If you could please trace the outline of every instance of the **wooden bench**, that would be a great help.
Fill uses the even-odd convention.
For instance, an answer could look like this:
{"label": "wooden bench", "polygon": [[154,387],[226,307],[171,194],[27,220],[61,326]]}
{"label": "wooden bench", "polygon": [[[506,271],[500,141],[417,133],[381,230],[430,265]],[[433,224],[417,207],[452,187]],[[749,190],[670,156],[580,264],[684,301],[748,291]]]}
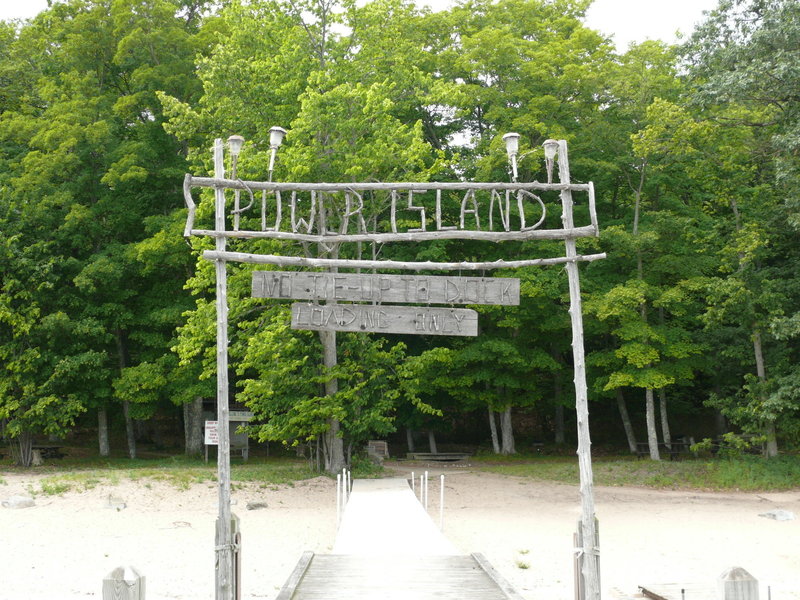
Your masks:
{"label": "wooden bench", "polygon": [[378,457],[382,459],[389,458],[388,445],[386,441],[376,440],[370,440],[367,444],[367,454]]}

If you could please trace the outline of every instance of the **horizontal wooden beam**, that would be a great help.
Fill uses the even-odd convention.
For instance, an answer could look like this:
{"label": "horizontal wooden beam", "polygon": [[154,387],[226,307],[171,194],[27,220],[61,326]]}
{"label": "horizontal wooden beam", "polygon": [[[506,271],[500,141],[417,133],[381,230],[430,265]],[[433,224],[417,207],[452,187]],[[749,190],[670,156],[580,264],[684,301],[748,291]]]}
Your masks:
{"label": "horizontal wooden beam", "polygon": [[366,304],[328,304],[294,303],[292,307],[291,325],[292,329],[397,334],[468,336],[477,336],[478,315],[475,310],[434,307],[421,307]]}
{"label": "horizontal wooden beam", "polygon": [[280,299],[371,302],[388,303],[440,304],[518,305],[520,300],[520,279],[500,277],[468,277],[342,273],[309,272],[305,271],[254,271],[252,277],[252,297]]}
{"label": "horizontal wooden beam", "polygon": [[572,184],[531,182],[515,183],[507,182],[396,182],[316,183],[247,181],[208,177],[196,177],[189,175],[189,187],[222,188],[246,190],[289,191],[326,191],[330,192],[343,191],[380,191],[403,190],[423,191],[440,190],[521,190],[560,191],[564,190],[585,191],[590,190],[590,184]]}
{"label": "horizontal wooden beam", "polygon": [[284,267],[335,268],[402,270],[419,271],[425,270],[438,271],[472,271],[554,265],[572,262],[589,262],[606,258],[605,253],[564,257],[509,261],[499,260],[491,262],[411,262],[383,260],[327,259],[284,256],[212,251],[203,251],[203,258],[207,260],[220,260],[253,264],[272,264]]}
{"label": "horizontal wooden beam", "polygon": [[389,233],[331,234],[322,235],[275,231],[218,231],[202,229],[191,229],[188,235],[248,239],[274,239],[298,242],[334,244],[333,243],[370,242],[382,243],[395,242],[420,242],[438,240],[468,240],[498,242],[508,241],[557,240],[593,237],[597,235],[597,228],[591,225],[566,229],[535,229],[519,231],[482,231],[460,230],[422,231]]}

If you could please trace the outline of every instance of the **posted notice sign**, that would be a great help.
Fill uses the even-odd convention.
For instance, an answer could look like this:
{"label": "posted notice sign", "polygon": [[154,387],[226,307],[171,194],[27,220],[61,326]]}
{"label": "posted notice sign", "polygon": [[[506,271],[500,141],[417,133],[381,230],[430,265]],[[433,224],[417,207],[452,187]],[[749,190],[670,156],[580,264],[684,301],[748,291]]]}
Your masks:
{"label": "posted notice sign", "polygon": [[204,443],[207,445],[219,445],[218,426],[218,421],[214,420],[214,421],[207,420],[205,423],[205,438]]}

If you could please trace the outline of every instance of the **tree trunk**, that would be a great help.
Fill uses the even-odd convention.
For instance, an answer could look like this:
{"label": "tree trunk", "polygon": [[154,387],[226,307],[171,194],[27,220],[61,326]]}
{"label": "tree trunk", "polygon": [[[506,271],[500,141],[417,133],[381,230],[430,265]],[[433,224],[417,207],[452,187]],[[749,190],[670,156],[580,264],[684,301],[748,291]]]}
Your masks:
{"label": "tree trunk", "polygon": [[495,418],[495,413],[490,406],[488,409],[488,413],[490,429],[492,445],[494,454],[500,454],[500,447],[499,443],[496,423]]}
{"label": "tree trunk", "polygon": [[432,430],[428,430],[429,452],[433,454],[438,453],[436,441],[435,434]]}
{"label": "tree trunk", "polygon": [[110,456],[110,448],[108,432],[108,421],[107,410],[104,406],[98,409],[98,437],[99,453],[101,457],[106,457]]}
{"label": "tree trunk", "polygon": [[[341,430],[341,423],[336,419],[332,418],[327,421],[329,427],[324,438],[324,445],[326,450],[325,465],[326,472],[334,474],[342,471],[346,466],[343,440],[340,434]],[[323,363],[327,371],[335,367],[337,363],[336,331],[320,331],[319,336],[323,346]],[[338,380],[334,378],[325,382],[325,395],[334,397],[338,392]]]}
{"label": "tree trunk", "polygon": [[647,388],[646,391],[646,419],[648,439],[648,443],[650,458],[657,461],[660,460],[656,424],[653,389]]}
{"label": "tree trunk", "polygon": [[411,453],[415,452],[415,448],[413,436],[413,430],[410,428],[406,428],[406,437],[408,452]]}
{"label": "tree trunk", "polygon": [[778,457],[777,432],[774,420],[768,420],[765,425],[766,443],[766,447],[765,449],[767,457]]}
{"label": "tree trunk", "polygon": [[659,399],[661,423],[664,443],[667,448],[671,450],[671,435],[668,421],[667,400],[664,388],[659,388]]}
{"label": "tree trunk", "polygon": [[[753,333],[753,342],[758,380],[763,385],[766,381],[766,375],[763,357],[761,333],[759,328],[755,327]],[[766,457],[778,457],[777,433],[774,419],[771,419],[766,421],[764,429],[767,438],[766,445]]]}
{"label": "tree trunk", "polygon": [[555,427],[554,438],[555,443],[561,445],[565,444],[565,431],[564,410],[564,406],[558,403],[555,407],[554,422]]}
{"label": "tree trunk", "polygon": [[15,464],[24,468],[28,468],[31,467],[33,460],[33,452],[32,448],[33,440],[33,435],[29,432],[21,432],[19,436],[11,440],[12,455],[14,459]]}
{"label": "tree trunk", "polygon": [[197,456],[201,455],[203,451],[204,433],[202,419],[202,410],[203,398],[198,396],[183,405],[185,441],[185,452],[187,456]]}
{"label": "tree trunk", "polygon": [[728,427],[727,420],[724,414],[720,410],[715,410],[714,418],[715,430],[717,436],[720,437],[728,432]]}
{"label": "tree trunk", "polygon": [[[129,457],[132,459],[136,459],[136,442],[133,421],[130,415],[130,407],[128,401],[123,401],[123,410],[126,428],[126,434]],[[125,333],[120,329],[116,329],[116,341],[118,353],[118,362],[121,374],[128,363],[127,350],[125,340]]]}
{"label": "tree trunk", "polygon": [[556,373],[554,380],[554,390],[555,412],[554,418],[555,420],[554,426],[555,428],[554,437],[555,444],[565,444],[565,438],[564,407],[561,401],[562,395],[562,384],[558,373]]}
{"label": "tree trunk", "polygon": [[130,403],[127,401],[123,401],[123,410],[125,422],[127,444],[129,457],[132,459],[136,459],[136,443],[133,420],[130,415]]}
{"label": "tree trunk", "polygon": [[616,396],[618,408],[623,424],[629,449],[632,454],[636,454],[638,450],[634,430],[629,415],[623,393],[621,388],[616,388]]}
{"label": "tree trunk", "polygon": [[501,414],[500,422],[501,424],[501,433],[502,439],[501,454],[505,455],[516,454],[514,437],[513,434],[511,414],[511,408],[509,405]]}

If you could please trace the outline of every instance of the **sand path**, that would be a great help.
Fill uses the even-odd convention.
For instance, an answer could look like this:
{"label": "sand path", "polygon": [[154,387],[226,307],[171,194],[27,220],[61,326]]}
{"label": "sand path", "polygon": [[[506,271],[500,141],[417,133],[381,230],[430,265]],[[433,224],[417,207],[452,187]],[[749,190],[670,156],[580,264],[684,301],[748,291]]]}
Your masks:
{"label": "sand path", "polygon": [[[175,599],[210,600],[213,596],[213,530],[217,509],[216,486],[202,483],[184,492],[162,482],[126,482],[58,496],[39,496],[33,509],[0,509],[0,600],[74,600],[80,598],[100,598],[101,578],[117,565],[131,564],[147,576],[147,600]],[[725,568],[742,565],[770,589],[774,600],[800,600],[800,519],[780,522],[758,516],[777,507],[800,514],[800,490],[778,493],[708,493],[598,487],[595,494],[600,525],[602,586],[605,599],[621,593],[634,594],[639,583],[712,583]],[[577,487],[450,468],[446,472],[444,532],[460,553],[481,552],[528,600],[572,600],[572,533],[580,512]],[[289,486],[236,486],[233,511],[241,518],[243,537],[243,599],[274,598],[303,551],[332,552],[336,529],[335,481],[321,477]],[[26,492],[38,477],[6,473],[0,498]],[[431,472],[429,512],[437,524],[439,513],[437,472]],[[125,499],[125,509],[106,508],[109,494]],[[268,509],[246,510],[246,502],[267,502]]]}

